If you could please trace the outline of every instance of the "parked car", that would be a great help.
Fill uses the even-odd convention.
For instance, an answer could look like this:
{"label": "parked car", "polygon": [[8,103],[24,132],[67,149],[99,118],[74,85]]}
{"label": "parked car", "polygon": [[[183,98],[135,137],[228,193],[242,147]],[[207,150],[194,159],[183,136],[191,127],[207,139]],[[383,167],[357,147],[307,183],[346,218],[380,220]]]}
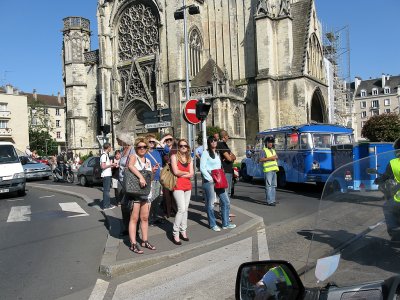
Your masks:
{"label": "parked car", "polygon": [[95,157],[90,157],[84,161],[82,165],[79,168],[77,174],[78,181],[80,185],[85,186],[102,183],[101,173],[100,162],[100,157],[98,156],[93,156]]}
{"label": "parked car", "polygon": [[20,156],[20,160],[22,164],[24,171],[26,179],[49,179],[52,174],[51,168],[48,165],[38,162],[31,158],[26,156]]}
{"label": "parked car", "polygon": [[50,163],[48,158],[46,157],[39,157],[35,159],[37,162],[45,164],[50,166]]}

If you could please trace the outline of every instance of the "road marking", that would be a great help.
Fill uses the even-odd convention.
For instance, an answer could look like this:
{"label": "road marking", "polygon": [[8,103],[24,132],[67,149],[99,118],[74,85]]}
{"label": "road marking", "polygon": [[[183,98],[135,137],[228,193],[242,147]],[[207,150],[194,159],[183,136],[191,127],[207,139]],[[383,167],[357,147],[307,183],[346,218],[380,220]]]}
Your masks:
{"label": "road marking", "polygon": [[39,197],[39,199],[46,198],[50,198],[56,196],[54,195],[48,195],[50,196],[45,196]]}
{"label": "road marking", "polygon": [[16,199],[9,199],[6,201],[11,202],[22,201],[25,199],[23,198],[18,198]]}
{"label": "road marking", "polygon": [[252,237],[231,244],[184,261],[143,276],[118,285],[112,298],[116,300],[129,299],[234,299],[236,277],[238,268],[243,262],[252,261]]}
{"label": "road marking", "polygon": [[8,222],[19,222],[30,221],[31,219],[30,215],[31,213],[31,207],[29,206],[12,206],[7,221]]}
{"label": "road marking", "polygon": [[258,247],[259,260],[269,260],[270,258],[267,240],[265,228],[262,229],[257,231]]}
{"label": "road marking", "polygon": [[104,299],[105,294],[106,294],[109,284],[110,283],[101,279],[97,279],[97,281],[91,294],[88,300],[100,300]]}
{"label": "road marking", "polygon": [[68,218],[75,217],[87,216],[90,214],[88,214],[80,207],[78,203],[74,202],[70,202],[68,203],[59,203],[59,204],[63,211],[78,213],[77,215],[68,216]]}

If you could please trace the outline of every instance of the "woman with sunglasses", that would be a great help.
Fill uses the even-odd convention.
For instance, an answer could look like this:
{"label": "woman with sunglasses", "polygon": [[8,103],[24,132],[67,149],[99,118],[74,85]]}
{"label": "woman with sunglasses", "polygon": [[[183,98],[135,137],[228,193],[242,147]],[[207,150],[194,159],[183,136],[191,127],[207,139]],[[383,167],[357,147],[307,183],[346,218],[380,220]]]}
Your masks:
{"label": "woman with sunglasses", "polygon": [[215,169],[221,169],[221,163],[220,156],[217,152],[217,146],[218,140],[211,135],[207,140],[207,151],[204,151],[201,157],[200,162],[200,170],[202,175],[203,181],[203,191],[205,195],[206,205],[206,209],[210,228],[215,231],[221,231],[220,227],[217,226],[214,212],[214,208],[215,194],[219,195],[220,201],[221,214],[222,222],[222,229],[232,229],[236,227],[236,225],[229,222],[230,205],[230,201],[225,189],[215,189],[213,180],[211,175],[211,171]]}
{"label": "woman with sunglasses", "polygon": [[[133,203],[129,225],[129,235],[131,243],[130,250],[138,254],[143,254],[143,250],[139,246],[136,240],[137,224],[140,216],[140,224],[142,236],[142,241],[141,246],[152,250],[157,250],[154,246],[148,242],[148,228],[149,206],[148,197],[141,198],[130,199]],[[149,149],[148,140],[142,137],[137,139],[135,142],[135,147],[136,155],[131,156],[129,160],[128,167],[139,179],[140,185],[142,188],[147,185],[146,181],[139,170],[146,170],[154,172],[158,169],[158,165],[152,166],[150,160],[146,159],[145,155]]]}
{"label": "woman with sunglasses", "polygon": [[189,239],[186,231],[187,227],[188,211],[192,188],[191,179],[194,175],[193,162],[191,156],[190,147],[186,139],[180,139],[177,144],[178,148],[177,152],[171,155],[171,164],[172,172],[177,176],[177,181],[173,193],[177,206],[177,211],[173,227],[173,241],[177,246],[182,244],[180,240],[189,241]]}

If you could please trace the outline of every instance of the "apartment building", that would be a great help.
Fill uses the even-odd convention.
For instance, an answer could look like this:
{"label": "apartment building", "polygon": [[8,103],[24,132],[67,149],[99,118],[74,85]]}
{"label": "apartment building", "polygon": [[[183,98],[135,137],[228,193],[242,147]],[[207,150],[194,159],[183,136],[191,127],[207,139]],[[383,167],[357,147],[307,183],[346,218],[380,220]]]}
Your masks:
{"label": "apartment building", "polygon": [[48,95],[38,94],[34,89],[32,93],[23,93],[27,96],[28,111],[28,115],[31,120],[32,126],[40,126],[44,125],[53,139],[57,141],[59,147],[58,151],[66,147],[65,143],[66,139],[65,135],[66,131],[65,110],[65,98],[60,95],[60,93],[56,96],[52,95]]}
{"label": "apartment building", "polygon": [[387,113],[399,113],[400,91],[400,76],[392,76],[383,74],[380,78],[366,80],[356,77],[355,82],[354,107],[355,123],[354,121],[355,136],[358,141],[364,139],[361,134],[362,128],[367,120],[372,116]]}
{"label": "apartment building", "polygon": [[27,145],[29,145],[29,141],[28,118],[23,116],[28,116],[27,96],[19,93],[19,91],[14,89],[11,85],[7,85],[4,89],[0,87],[0,141],[8,141],[14,143],[18,150],[25,151]]}

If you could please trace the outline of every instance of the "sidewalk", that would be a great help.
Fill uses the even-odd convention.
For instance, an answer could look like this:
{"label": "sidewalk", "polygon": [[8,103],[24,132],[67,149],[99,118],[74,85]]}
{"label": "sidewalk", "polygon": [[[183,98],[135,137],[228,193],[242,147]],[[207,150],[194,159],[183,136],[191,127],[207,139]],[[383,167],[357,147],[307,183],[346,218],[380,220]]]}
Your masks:
{"label": "sidewalk", "polygon": [[[135,254],[129,250],[129,237],[120,237],[122,221],[121,212],[119,206],[112,210],[102,211],[99,206],[102,198],[102,194],[101,187],[97,186],[91,188],[85,187],[76,184],[58,183],[47,181],[42,182],[31,182],[27,183],[27,188],[32,187],[76,196],[81,198],[90,205],[95,207],[104,214],[107,219],[109,227],[109,232],[101,263],[99,267],[99,272],[107,276],[112,277],[124,274],[158,263],[191,251],[205,247],[224,240],[232,238],[244,233],[264,226],[263,219],[258,216],[237,207],[231,205],[231,212],[237,216],[231,221],[238,226],[231,230],[221,230],[221,232],[215,232],[209,229],[204,204],[200,196],[195,201],[194,189],[192,193],[192,198],[189,209],[188,224],[188,235],[191,241],[187,242],[182,241],[182,246],[174,245],[171,239],[172,227],[174,220],[171,216],[165,223],[149,227],[149,241],[158,249],[154,251],[142,247],[144,254]],[[217,219],[218,226],[221,226],[220,220]],[[110,195],[113,196],[113,190]]]}

